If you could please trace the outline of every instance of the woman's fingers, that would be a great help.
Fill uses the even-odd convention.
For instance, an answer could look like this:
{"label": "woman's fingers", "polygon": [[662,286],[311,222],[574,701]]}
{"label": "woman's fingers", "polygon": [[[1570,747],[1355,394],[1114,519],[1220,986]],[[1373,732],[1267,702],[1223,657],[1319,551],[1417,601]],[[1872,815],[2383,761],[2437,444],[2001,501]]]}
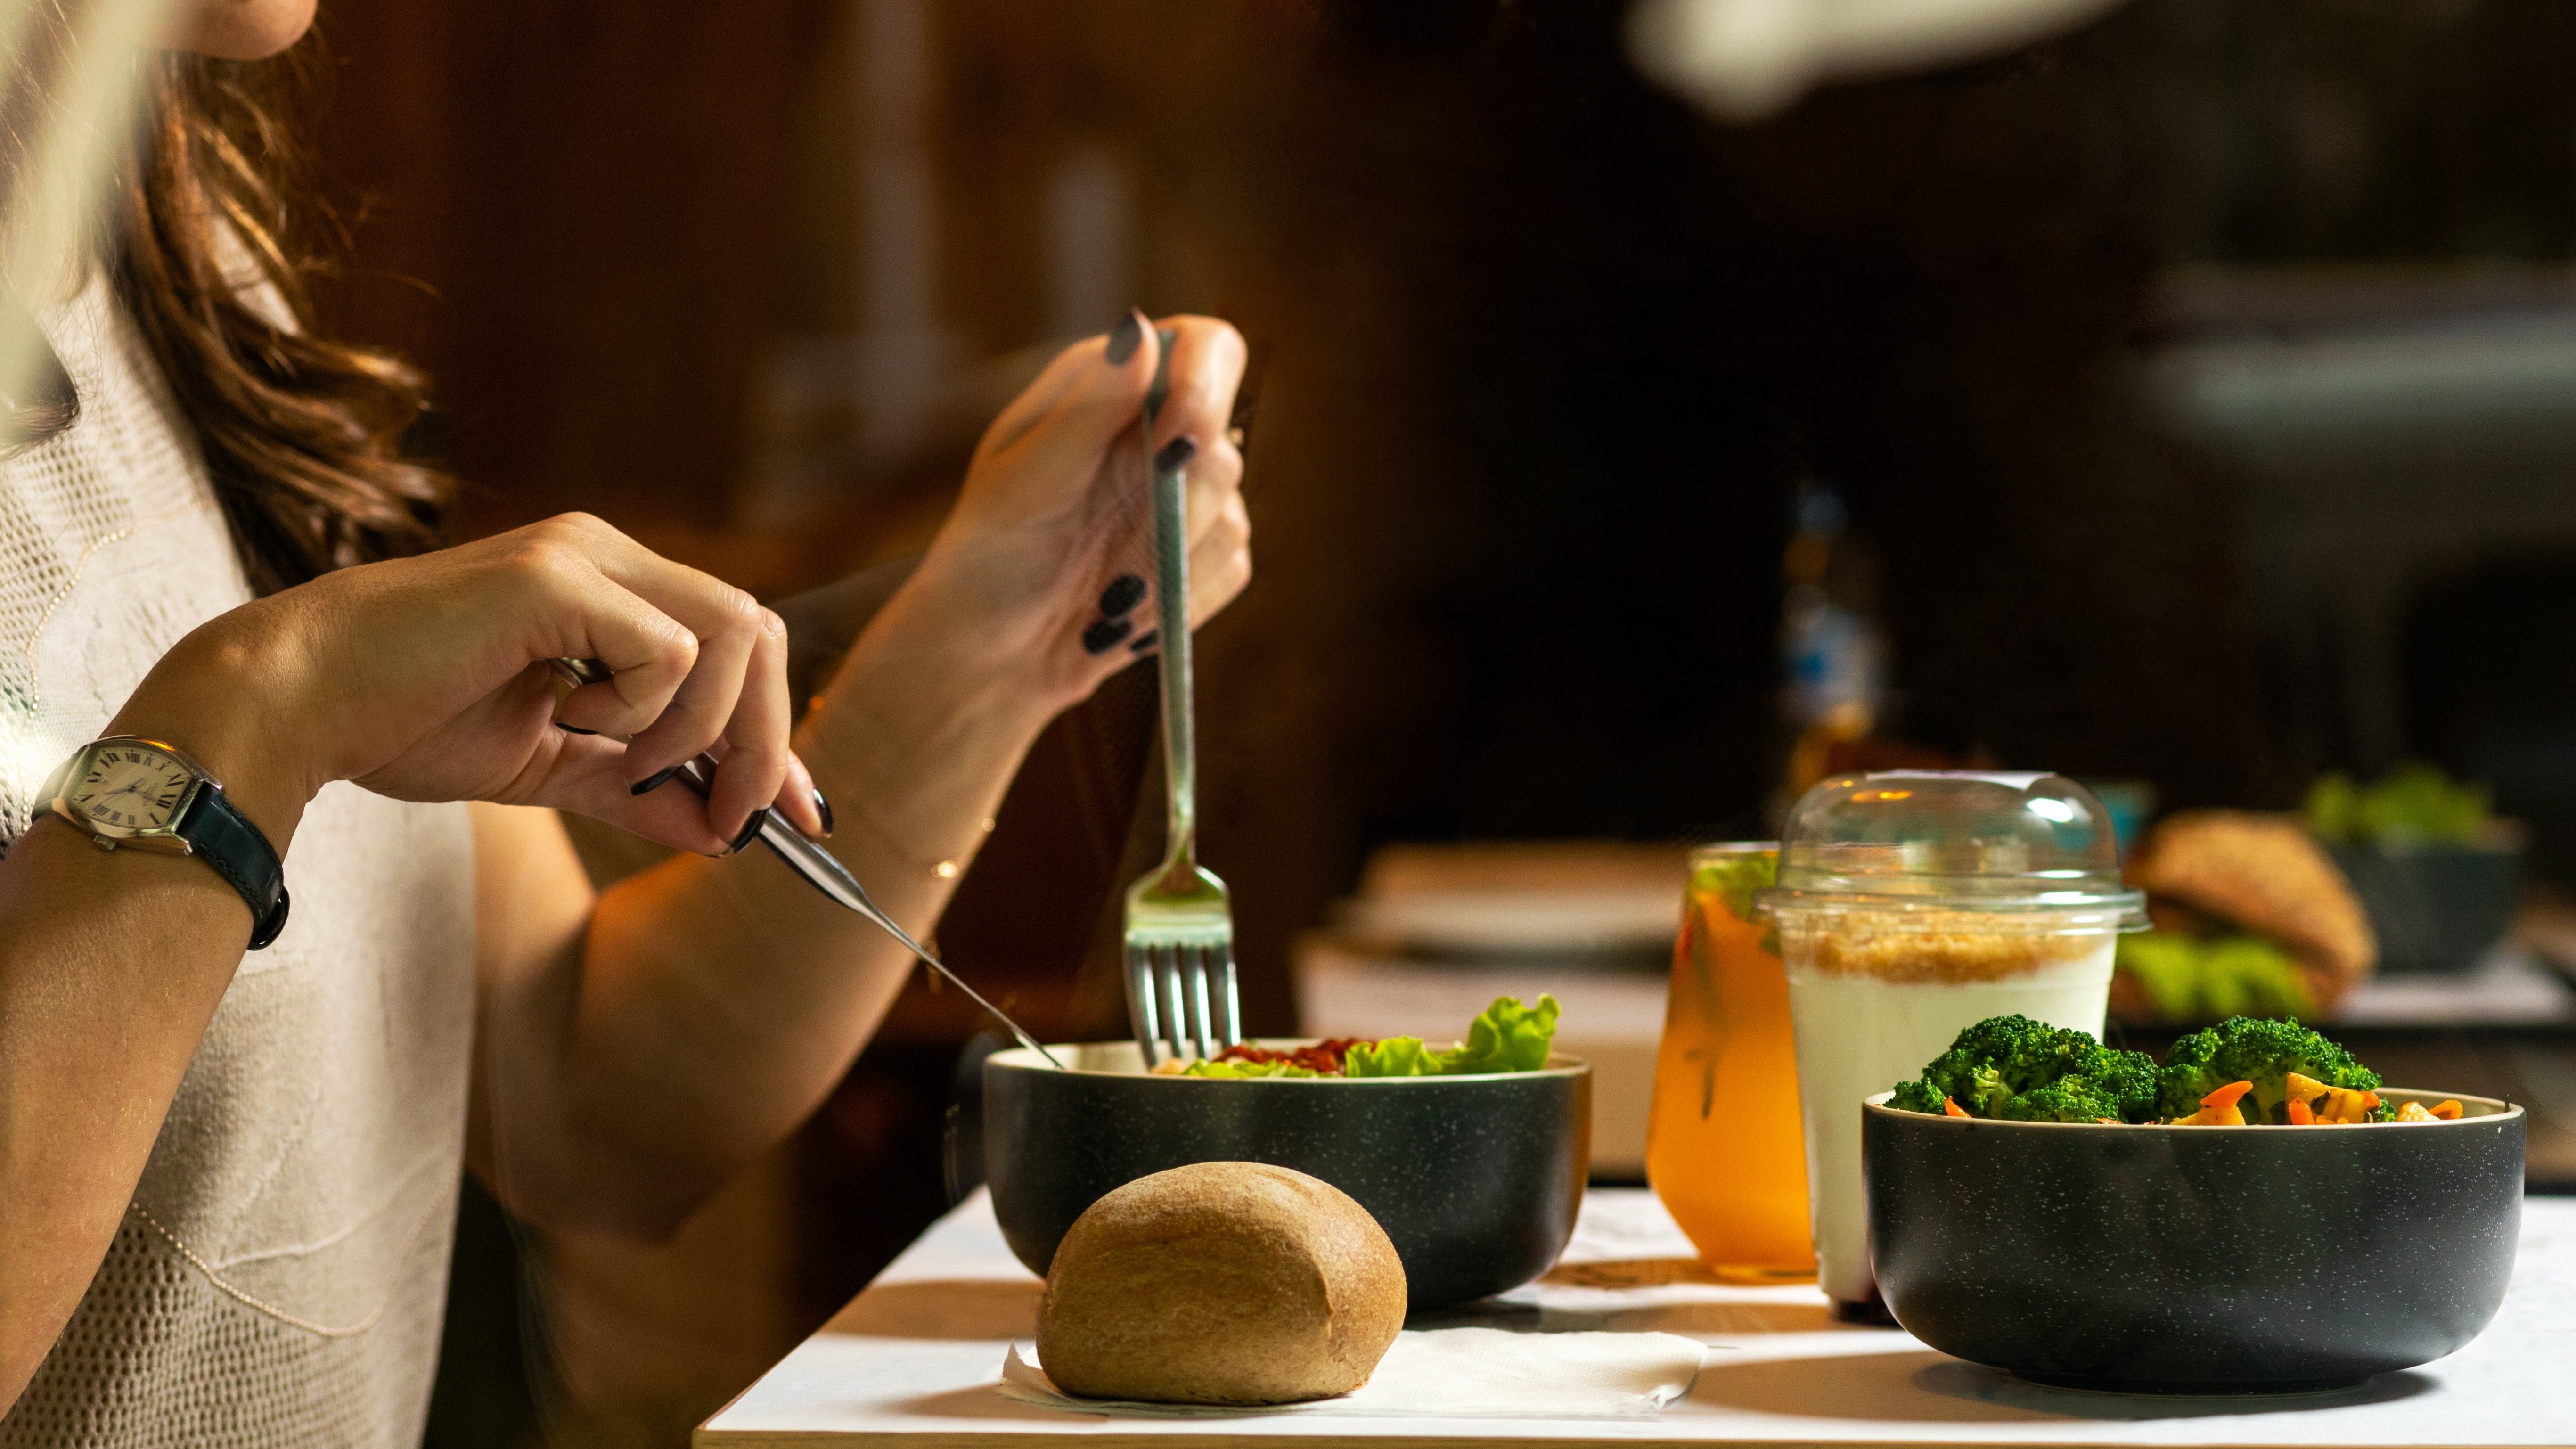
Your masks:
{"label": "woman's fingers", "polygon": [[1187,536],[1194,547],[1211,528],[1218,526],[1227,499],[1238,499],[1244,467],[1242,456],[1230,445],[1221,445],[1214,450],[1194,456],[1186,468],[1184,502]]}
{"label": "woman's fingers", "polygon": [[1219,611],[1247,586],[1253,573],[1250,546],[1251,528],[1248,512],[1239,491],[1227,490],[1216,505],[1206,527],[1193,538],[1190,560],[1190,619],[1193,630]]}
{"label": "woman's fingers", "polygon": [[[1251,578],[1251,522],[1240,490],[1241,458],[1228,449],[1205,463],[1192,463],[1186,477],[1185,507],[1189,552],[1189,619],[1194,630],[1239,594]],[[1147,641],[1143,649],[1130,648],[1130,653],[1151,653],[1160,640],[1152,635],[1154,611],[1148,587],[1133,591],[1147,621],[1135,632]],[[1143,545],[1150,551],[1151,539],[1147,536]]]}
{"label": "woman's fingers", "polygon": [[1143,349],[1143,318],[1133,311],[1108,333],[1085,339],[1061,350],[1035,380],[1025,387],[989,425],[975,452],[978,459],[1006,450],[1048,414],[1079,382],[1087,370],[1103,366],[1121,366],[1130,355]]}
{"label": "woman's fingers", "polygon": [[1189,615],[1194,629],[1242,591],[1250,576],[1250,520],[1240,490],[1245,461],[1222,429],[1233,405],[1234,386],[1240,379],[1244,351],[1233,328],[1203,319],[1185,319],[1207,324],[1184,332],[1174,347],[1174,375],[1194,380],[1186,396],[1175,386],[1174,408],[1186,406],[1190,426],[1214,428],[1213,441],[1200,449],[1186,475],[1185,508],[1191,562]]}
{"label": "woman's fingers", "polygon": [[[1131,397],[1125,389],[1098,386],[1107,379],[1140,380],[1149,385],[1158,364],[1159,332],[1174,332],[1171,363],[1167,374],[1168,398],[1158,418],[1153,441],[1157,447],[1177,436],[1192,435],[1206,451],[1220,440],[1244,366],[1246,349],[1238,332],[1222,320],[1192,315],[1174,316],[1148,325],[1133,312],[1107,334],[1069,346],[995,419],[978,448],[978,458],[1005,452],[1042,423],[1069,406],[1078,411],[1105,399],[1113,432],[1133,420],[1133,409],[1119,410]],[[1132,401],[1141,401],[1142,391],[1134,391]]]}
{"label": "woman's fingers", "polygon": [[753,810],[777,797],[786,776],[791,717],[785,680],[786,642],[783,622],[746,593],[700,571],[663,559],[596,519],[580,521],[591,531],[604,576],[669,616],[693,636],[698,654],[693,667],[660,715],[632,736],[626,766],[629,784],[648,783],[723,739],[728,747],[709,810],[718,829],[738,830]]}
{"label": "woman's fingers", "polygon": [[[716,828],[737,841],[754,811],[785,798],[800,767],[788,745],[793,714],[785,674],[787,637],[784,623],[774,612],[755,606],[757,615],[744,676],[723,736],[726,747],[707,808]],[[802,826],[813,814],[809,801],[801,812],[790,812],[789,820]]]}
{"label": "woman's fingers", "polygon": [[[1238,334],[1229,325],[1208,318],[1178,317],[1157,324],[1173,332],[1170,390],[1153,432],[1157,451],[1168,455],[1176,439],[1188,438],[1191,452],[1185,466],[1184,508],[1190,560],[1189,616],[1194,629],[1239,593],[1250,579],[1249,519],[1240,495],[1243,457],[1223,430],[1244,365],[1245,350]],[[1141,555],[1150,561],[1152,546],[1150,516],[1146,516]],[[1131,477],[1113,456],[1103,478]]]}
{"label": "woman's fingers", "polygon": [[[1065,386],[1053,394],[1039,415],[998,446],[989,442],[978,464],[1006,462],[1011,472],[1034,478],[1087,478],[1121,433],[1133,428],[1154,374],[1158,341],[1139,319],[1136,346],[1121,359],[1115,346],[1083,344],[1058,360],[1065,373]],[[1053,366],[1032,393],[1043,388],[1058,370]],[[1004,430],[998,421],[993,432],[998,437]]]}
{"label": "woman's fingers", "polygon": [[[788,777],[790,710],[785,678],[786,644],[783,622],[747,594],[711,576],[655,555],[609,525],[584,515],[569,515],[543,526],[547,546],[575,553],[590,567],[590,580],[577,569],[557,570],[571,579],[587,624],[596,618],[590,653],[615,672],[608,684],[583,687],[566,698],[559,718],[580,727],[630,735],[622,765],[628,787],[665,783],[675,767],[723,740],[727,748],[704,813],[712,827],[732,839],[756,809],[778,797]],[[644,681],[629,678],[639,667],[624,661],[642,652]]]}
{"label": "woman's fingers", "polygon": [[[1248,355],[1243,339],[1230,324],[1208,317],[1185,315],[1164,319],[1155,325],[1174,334],[1167,378],[1167,396],[1155,420],[1151,446],[1159,450],[1175,438],[1186,436],[1193,440],[1200,466],[1236,451],[1224,434]],[[1239,473],[1239,455],[1233,461]]]}
{"label": "woman's fingers", "polygon": [[700,646],[695,633],[663,610],[609,578],[587,546],[559,534],[525,540],[509,563],[530,595],[525,605],[539,617],[537,653],[597,660],[613,672],[610,680],[576,689],[565,699],[560,718],[596,733],[630,734],[646,729],[663,713],[695,667]]}
{"label": "woman's fingers", "polygon": [[775,803],[777,809],[801,832],[813,838],[827,838],[831,835],[835,822],[827,811],[825,799],[815,784],[812,774],[799,756],[790,753],[786,782]]}
{"label": "woman's fingers", "polygon": [[[826,826],[810,775],[791,753],[784,624],[739,589],[657,556],[594,517],[572,514],[434,555],[354,568],[281,595],[277,608],[303,607],[320,642],[310,651],[350,703],[340,729],[317,728],[318,736],[354,741],[326,763],[326,778],[353,778],[397,799],[481,799],[573,809],[691,852],[722,853],[760,807],[773,804],[792,826],[817,834]],[[703,752],[719,756],[707,801],[668,780],[674,767]],[[558,694],[550,664],[562,658],[598,660],[612,677]]]}
{"label": "woman's fingers", "polygon": [[712,825],[708,809],[698,796],[676,780],[638,797],[626,777],[626,747],[604,737],[566,736],[540,745],[541,758],[532,761],[528,788],[500,798],[505,803],[539,805],[589,816],[655,842],[702,856],[726,852],[733,837]]}

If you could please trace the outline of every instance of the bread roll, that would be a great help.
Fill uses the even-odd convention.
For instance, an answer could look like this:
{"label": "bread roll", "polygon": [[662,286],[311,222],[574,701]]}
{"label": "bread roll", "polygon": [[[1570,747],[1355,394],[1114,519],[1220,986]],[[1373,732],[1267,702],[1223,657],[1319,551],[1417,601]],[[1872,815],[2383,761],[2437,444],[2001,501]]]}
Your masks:
{"label": "bread roll", "polygon": [[1060,1390],[1093,1397],[1221,1404],[1264,1404],[1316,1399],[1345,1393],[1364,1385],[1401,1328],[1408,1294],[1402,1264],[1385,1232],[1357,1202],[1325,1182],[1288,1169],[1254,1163],[1218,1162],[1186,1166],[1140,1178],[1104,1196],[1075,1221],[1054,1254],[1039,1311],[1036,1342],[1042,1368]]}
{"label": "bread roll", "polygon": [[2164,910],[2173,905],[2277,941],[2304,969],[2321,1004],[2328,1006],[2373,971],[2379,950],[2368,917],[2334,862],[2300,823],[2289,817],[2228,810],[2180,811],[2159,823],[2133,854],[2126,874],[2150,896],[2150,912],[2165,926]]}

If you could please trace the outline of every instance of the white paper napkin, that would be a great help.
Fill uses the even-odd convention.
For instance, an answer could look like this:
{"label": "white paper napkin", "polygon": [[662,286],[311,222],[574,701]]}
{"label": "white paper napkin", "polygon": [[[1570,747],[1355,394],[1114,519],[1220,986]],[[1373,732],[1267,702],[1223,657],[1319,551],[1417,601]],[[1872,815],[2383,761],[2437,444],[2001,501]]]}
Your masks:
{"label": "white paper napkin", "polygon": [[1293,1413],[1354,1416],[1580,1418],[1649,1416],[1688,1393],[1699,1371],[1704,1345],[1677,1335],[1648,1332],[1523,1333],[1483,1327],[1401,1332],[1366,1386],[1338,1398],[1275,1406],[1212,1406],[1097,1399],[1066,1394],[1046,1378],[1030,1350],[1015,1342],[1007,1353],[999,1393],[1018,1402],[1092,1413],[1196,1417]]}

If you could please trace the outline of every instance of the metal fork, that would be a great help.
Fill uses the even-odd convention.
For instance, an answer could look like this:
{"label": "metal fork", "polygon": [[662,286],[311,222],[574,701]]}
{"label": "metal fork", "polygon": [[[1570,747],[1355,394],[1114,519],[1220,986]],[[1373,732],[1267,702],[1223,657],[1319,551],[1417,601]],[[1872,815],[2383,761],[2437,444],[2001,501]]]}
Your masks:
{"label": "metal fork", "polygon": [[[1165,1044],[1173,1057],[1205,1056],[1242,1041],[1229,895],[1223,882],[1195,861],[1195,744],[1185,500],[1185,466],[1164,469],[1150,450],[1152,428],[1163,390],[1159,380],[1144,409],[1155,532],[1159,656],[1168,810],[1167,850],[1163,862],[1129,887],[1124,912],[1125,979],[1133,1031],[1149,1069],[1159,1063]],[[1168,363],[1170,334],[1158,338]]]}

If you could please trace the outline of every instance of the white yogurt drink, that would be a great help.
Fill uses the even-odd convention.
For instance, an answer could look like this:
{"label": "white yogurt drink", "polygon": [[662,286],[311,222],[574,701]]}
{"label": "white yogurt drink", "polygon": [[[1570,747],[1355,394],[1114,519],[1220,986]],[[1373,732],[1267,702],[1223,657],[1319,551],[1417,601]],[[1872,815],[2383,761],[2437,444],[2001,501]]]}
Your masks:
{"label": "white yogurt drink", "polygon": [[1831,777],[1802,795],[1783,830],[1776,884],[1756,895],[1757,908],[1777,925],[1788,980],[1818,1279],[1842,1317],[1882,1317],[1869,1252],[1862,1143],[1863,1101],[1916,1077],[1967,1028],[1992,1017],[2017,1014],[2098,1037],[2104,1022],[2117,933],[2144,926],[2143,896],[2121,880],[2115,832],[2098,799],[2073,779],[2046,773],[1899,770]]}
{"label": "white yogurt drink", "polygon": [[2115,937],[2109,932],[2054,936],[2022,934],[1959,935],[1898,931],[1863,942],[1784,922],[1783,942],[1788,974],[1819,1285],[1839,1304],[1860,1305],[1874,1297],[1861,1158],[1862,1101],[1913,1077],[1949,1047],[1961,1030],[1991,1017],[2016,1014],[2099,1036],[2104,1024]]}

